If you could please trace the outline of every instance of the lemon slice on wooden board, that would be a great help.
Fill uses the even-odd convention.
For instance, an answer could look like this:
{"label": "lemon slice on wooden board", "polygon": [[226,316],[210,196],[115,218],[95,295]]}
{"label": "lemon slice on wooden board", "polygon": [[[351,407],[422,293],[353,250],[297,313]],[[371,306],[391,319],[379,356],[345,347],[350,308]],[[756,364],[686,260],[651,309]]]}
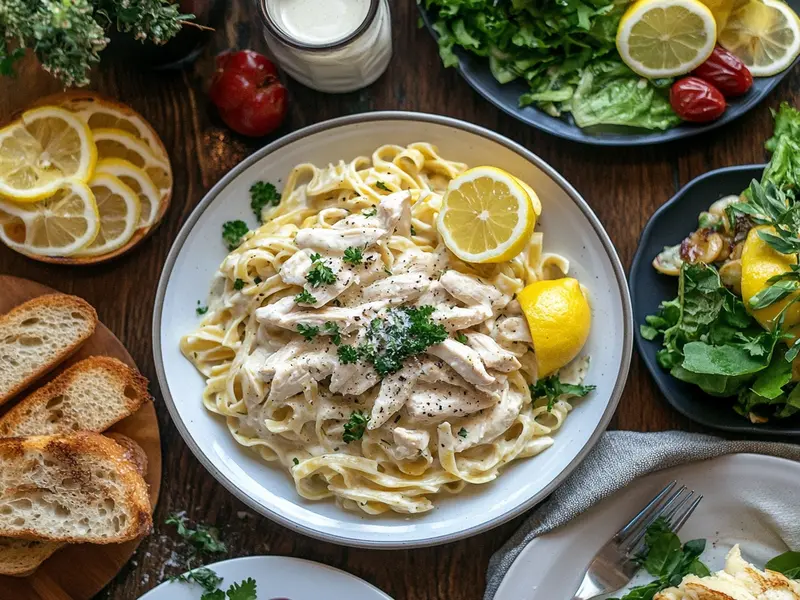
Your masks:
{"label": "lemon slice on wooden board", "polygon": [[628,8],[621,20],[617,31],[616,46],[622,59],[635,73],[648,78],[664,78],[677,76],[690,72],[704,62],[713,52],[717,36],[717,28],[714,16],[707,6],[698,0],[639,0]]}
{"label": "lemon slice on wooden board", "polygon": [[54,194],[39,202],[16,203],[0,200],[0,239],[10,247],[24,254],[51,257],[62,257],[69,256],[90,245],[96,237],[100,229],[100,219],[92,190],[84,183],[72,180],[66,182]]}
{"label": "lemon slice on wooden board", "polygon": [[137,228],[149,228],[159,219],[161,195],[145,171],[126,160],[122,159],[111,158],[98,161],[95,171],[96,174],[109,174],[117,178],[136,193],[141,209]]}
{"label": "lemon slice on wooden board", "polygon": [[445,194],[437,222],[437,228],[447,247],[460,259],[472,263],[495,263],[510,260],[521,252],[530,238],[536,223],[534,204],[522,183],[512,175],[498,168],[485,166],[468,170],[451,181]]}
{"label": "lemon slice on wooden board", "polygon": [[76,252],[71,256],[90,257],[88,256],[100,256],[115,251],[123,246],[132,238],[138,227],[141,209],[138,196],[135,192],[118,178],[108,173],[98,173],[87,183],[94,196],[100,220],[100,227],[96,238],[85,248]]}
{"label": "lemon slice on wooden board", "polygon": [[720,45],[738,57],[748,68],[754,77],[766,77],[774,75],[788,68],[800,53],[800,19],[788,5],[777,0],[750,1],[738,4],[731,14],[725,27],[720,33],[718,41]]}
{"label": "lemon slice on wooden board", "polygon": [[0,131],[0,194],[17,202],[37,201],[56,192],[68,178],[84,182],[91,177],[97,158],[97,153],[90,128],[71,112],[57,107],[43,107],[26,111],[19,119]]}
{"label": "lemon slice on wooden board", "polygon": [[170,163],[155,156],[147,144],[130,133],[119,129],[97,129],[92,131],[100,160],[111,158],[126,160],[145,172],[159,191],[162,202],[166,202],[171,194],[173,181]]}

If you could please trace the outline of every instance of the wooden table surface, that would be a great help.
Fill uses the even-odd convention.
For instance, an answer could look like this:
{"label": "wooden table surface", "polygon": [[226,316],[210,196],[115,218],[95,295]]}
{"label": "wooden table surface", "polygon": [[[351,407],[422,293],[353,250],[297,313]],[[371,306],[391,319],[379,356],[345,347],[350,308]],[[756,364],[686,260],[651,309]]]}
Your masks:
{"label": "wooden table surface", "polygon": [[[627,269],[648,216],[691,179],[712,169],[730,165],[764,162],[763,142],[771,135],[772,121],[769,110],[784,100],[799,103],[800,72],[791,73],[763,104],[741,119],[706,136],[666,145],[630,149],[581,146],[525,127],[487,103],[452,70],[441,66],[434,41],[417,26],[417,9],[414,0],[392,0],[394,56],[386,73],[374,84],[362,91],[338,96],[317,93],[289,80],[291,103],[288,119],[277,135],[255,141],[231,134],[214,116],[205,92],[215,53],[229,47],[266,51],[253,3],[247,0],[229,1],[227,19],[199,60],[183,71],[157,72],[136,70],[127,63],[104,63],[94,74],[90,88],[128,103],[148,118],[162,136],[171,158],[175,177],[175,193],[164,222],[152,237],[126,256],[107,265],[86,268],[51,266],[29,260],[0,246],[0,273],[26,277],[84,298],[95,306],[102,321],[122,340],[151,384],[160,420],[164,458],[163,481],[154,534],[143,541],[137,554],[99,597],[130,600],[139,596],[181,568],[169,559],[181,550],[172,528],[160,525],[168,514],[185,509],[190,518],[219,525],[229,546],[229,557],[263,554],[287,555],[319,561],[350,572],[378,586],[398,600],[474,600],[482,597],[488,560],[519,524],[520,519],[466,540],[434,548],[403,551],[378,551],[347,548],[307,538],[251,513],[208,474],[183,443],[162,402],[152,358],[151,329],[154,296],[162,265],[180,228],[207,190],[244,157],[282,134],[330,118],[367,111],[394,109],[438,113],[477,124],[515,140],[543,158],[569,180],[592,206],[609,233]],[[635,356],[626,389],[611,427],[642,431],[697,428],[670,408],[659,395],[639,358]],[[27,59],[18,80],[0,80],[0,121],[43,95],[59,90],[59,85]]]}

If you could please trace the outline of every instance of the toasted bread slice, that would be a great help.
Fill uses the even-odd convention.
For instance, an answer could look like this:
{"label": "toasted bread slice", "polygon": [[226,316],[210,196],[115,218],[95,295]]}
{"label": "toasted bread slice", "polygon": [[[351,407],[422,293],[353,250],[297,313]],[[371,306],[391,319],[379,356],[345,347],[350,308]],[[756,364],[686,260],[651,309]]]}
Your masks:
{"label": "toasted bread slice", "polygon": [[80,430],[102,432],[117,422],[137,411],[149,398],[146,379],[137,372],[118,360],[110,357],[94,356],[79,362],[63,372],[55,379],[22,400],[0,419],[0,437],[65,434]]}
{"label": "toasted bread slice", "polygon": [[[5,537],[0,537],[0,575],[6,575],[18,577],[25,577],[34,573],[39,566],[53,554],[67,544],[63,542],[56,542]],[[107,436],[123,447],[125,458],[133,463],[137,471],[144,477],[147,471],[147,456],[144,451],[135,441],[128,437],[117,433],[109,433]]]}
{"label": "toasted bread slice", "polygon": [[13,309],[7,314],[0,316],[0,406],[39,377],[52,369],[71,354],[92,335],[97,324],[97,315],[93,307],[80,298],[63,294],[50,294],[35,298]]}
{"label": "toasted bread slice", "polygon": [[79,432],[71,435],[0,439],[0,536],[61,542],[106,544],[127,541],[149,532],[152,527],[147,485],[133,463],[125,458],[125,448],[99,433]]}

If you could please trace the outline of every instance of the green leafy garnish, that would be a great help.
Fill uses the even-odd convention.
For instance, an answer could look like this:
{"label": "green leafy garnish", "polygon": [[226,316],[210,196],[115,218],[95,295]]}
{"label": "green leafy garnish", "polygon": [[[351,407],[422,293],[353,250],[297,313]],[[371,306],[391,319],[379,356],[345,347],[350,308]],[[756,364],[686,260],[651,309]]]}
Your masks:
{"label": "green leafy garnish", "polygon": [[295,457],[293,459],[293,463],[295,466],[299,465],[299,459]]}
{"label": "green leafy garnish", "polygon": [[331,336],[333,343],[337,346],[341,344],[341,333],[338,324],[329,321],[324,323],[323,331],[325,334]]}
{"label": "green leafy garnish", "polygon": [[468,431],[463,427],[461,427],[457,434],[458,436],[462,438],[466,438],[468,435]]}
{"label": "green leafy garnish", "polygon": [[297,325],[297,332],[303,336],[306,341],[310,341],[314,339],[319,333],[319,327],[307,325],[301,323]]}
{"label": "green leafy garnish", "polygon": [[457,341],[463,344],[467,344],[468,340],[467,336],[465,334],[461,333],[457,333],[455,337]]}
{"label": "green leafy garnish", "polygon": [[376,186],[377,188],[387,192],[391,192],[391,190],[384,182],[380,180],[376,182]]}
{"label": "green leafy garnish", "polygon": [[192,545],[195,550],[199,552],[212,553],[220,553],[228,551],[226,545],[220,541],[218,530],[214,527],[207,526],[199,523],[193,529],[188,526],[189,522],[184,515],[175,513],[167,517],[164,524],[176,526],[178,534]]}
{"label": "green leafy garnish", "polygon": [[242,242],[242,237],[246,235],[249,231],[247,224],[243,221],[239,220],[232,220],[224,223],[222,227],[222,238],[229,250],[235,250]]}
{"label": "green leafy garnish", "polygon": [[363,262],[363,253],[362,249],[355,247],[349,247],[344,251],[343,262],[348,263],[355,266]]}
{"label": "green leafy garnish", "polygon": [[685,576],[691,574],[701,577],[710,575],[710,570],[698,559],[705,549],[706,541],[701,539],[689,541],[682,545],[677,535],[670,531],[667,521],[660,517],[647,529],[645,537],[646,551],[639,561],[644,569],[657,580],[648,584],[632,588],[621,600],[651,600],[661,590],[678,585]]}
{"label": "green leafy garnish", "polygon": [[359,410],[356,410],[351,413],[350,419],[344,424],[343,442],[348,443],[361,439],[366,429],[368,418],[366,414]]}
{"label": "green leafy garnish", "polygon": [[257,181],[250,187],[251,207],[255,215],[259,222],[263,222],[263,211],[266,206],[278,206],[281,200],[281,195],[273,184],[269,182]]}
{"label": "green leafy garnish", "polygon": [[170,577],[169,580],[175,582],[196,583],[208,592],[212,592],[216,590],[222,582],[223,578],[218,576],[214,571],[206,567],[200,567],[176,576]]}
{"label": "green leafy garnish", "polygon": [[579,385],[564,383],[559,379],[557,374],[538,380],[535,384],[530,386],[530,390],[532,398],[547,398],[547,410],[551,411],[556,401],[562,397],[566,399],[585,396],[590,392],[597,388],[593,385]]}
{"label": "green leafy garnish", "polygon": [[373,208],[365,210],[362,211],[362,214],[367,217],[371,217],[376,215],[377,213],[377,208]]}
{"label": "green leafy garnish", "polygon": [[335,283],[336,277],[331,268],[324,264],[322,257],[317,253],[311,254],[312,265],[306,277],[306,279],[312,287],[318,287]]}
{"label": "green leafy garnish", "polygon": [[206,592],[202,595],[200,600],[257,600],[257,589],[256,582],[253,578],[248,578],[239,583],[233,583],[225,593],[220,589]]}
{"label": "green leafy garnish", "polygon": [[[208,311],[209,310],[208,306],[197,306],[196,309],[196,314],[199,316],[205,315]],[[199,300],[198,303],[199,305]]]}
{"label": "green leafy garnish", "polygon": [[782,574],[791,579],[800,579],[800,552],[796,551],[788,551],[770,560],[765,566],[765,568]]}
{"label": "green leafy garnish", "polygon": [[244,282],[242,279],[236,278],[233,284],[233,289],[237,291],[242,290],[244,286]]}
{"label": "green leafy garnish", "polygon": [[344,364],[351,364],[356,363],[359,359],[360,355],[358,349],[352,346],[348,345],[342,345],[338,347],[337,352],[340,361]]}
{"label": "green leafy garnish", "polygon": [[318,301],[316,299],[311,293],[304,289],[301,293],[297,294],[294,298],[295,303],[300,304],[306,304],[313,305]]}

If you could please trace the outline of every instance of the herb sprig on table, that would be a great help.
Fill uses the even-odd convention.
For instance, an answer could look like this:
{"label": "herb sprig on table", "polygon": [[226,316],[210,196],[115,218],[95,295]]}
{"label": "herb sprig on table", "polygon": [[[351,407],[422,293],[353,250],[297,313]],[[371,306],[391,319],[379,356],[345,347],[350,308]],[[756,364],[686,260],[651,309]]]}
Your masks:
{"label": "herb sprig on table", "polygon": [[162,0],[72,0],[68,1],[46,0],[4,0],[0,9],[0,75],[11,75],[14,71],[14,63],[24,55],[24,48],[32,48],[44,69],[60,79],[65,86],[89,84],[88,74],[92,66],[100,61],[100,54],[109,42],[107,35],[112,26],[121,32],[129,33],[137,40],[162,44],[175,36],[193,15],[180,13],[179,4]]}

